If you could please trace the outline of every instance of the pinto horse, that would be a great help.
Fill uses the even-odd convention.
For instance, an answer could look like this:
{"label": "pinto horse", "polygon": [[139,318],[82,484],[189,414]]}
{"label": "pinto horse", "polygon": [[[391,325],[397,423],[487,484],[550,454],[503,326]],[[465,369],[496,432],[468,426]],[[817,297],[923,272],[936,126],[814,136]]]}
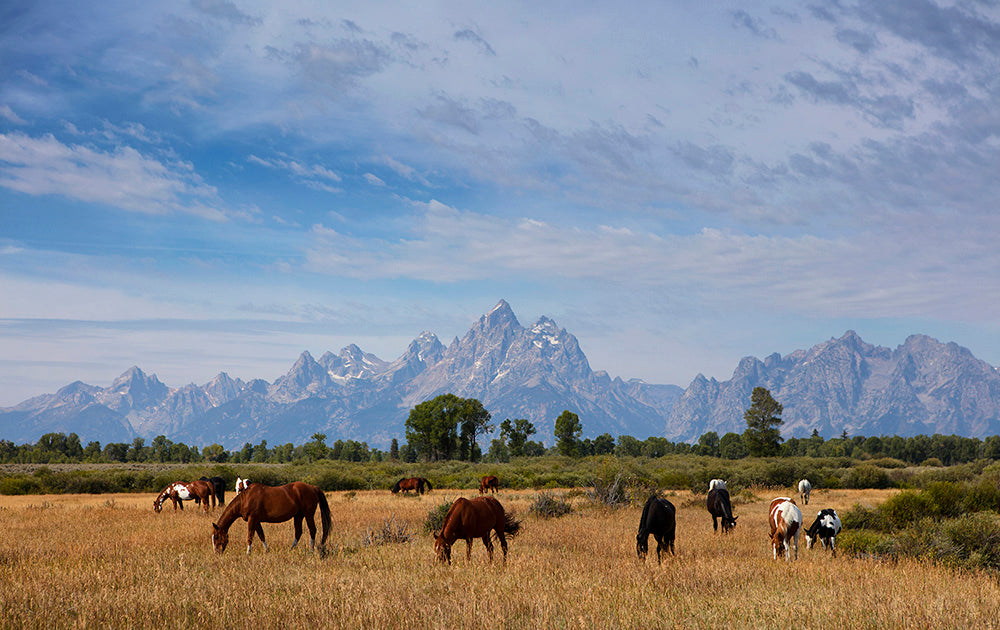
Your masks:
{"label": "pinto horse", "polygon": [[504,561],[506,561],[508,547],[505,535],[516,536],[522,524],[515,519],[513,513],[507,513],[499,502],[491,496],[470,499],[460,498],[456,499],[445,516],[443,528],[440,532],[434,534],[434,549],[437,561],[451,565],[451,547],[459,539],[465,539],[467,543],[467,560],[471,560],[472,539],[481,538],[487,550],[489,561],[493,560],[493,546],[490,535],[494,532],[501,545]]}
{"label": "pinto horse", "polygon": [[780,552],[784,554],[786,561],[790,561],[793,546],[794,548],[794,559],[797,560],[798,546],[798,541],[802,526],[803,519],[801,511],[792,499],[788,497],[778,497],[771,501],[769,514],[770,538],[772,543],[773,559],[777,559]]}
{"label": "pinto horse", "polygon": [[324,493],[316,486],[298,481],[286,485],[273,487],[260,484],[252,484],[238,494],[224,510],[218,522],[213,524],[212,544],[217,553],[223,553],[229,541],[228,532],[233,522],[241,517],[247,521],[248,532],[246,554],[250,555],[253,536],[256,532],[266,552],[268,548],[261,523],[279,523],[294,519],[295,536],[292,549],[297,545],[302,534],[302,521],[306,520],[311,539],[310,548],[316,550],[316,528],[314,517],[317,506],[320,510],[322,530],[319,552],[321,557],[325,557],[325,546],[331,527],[330,510]]}
{"label": "pinto horse", "polygon": [[810,482],[806,479],[803,479],[798,482],[798,489],[799,493],[804,505],[808,505],[810,495],[812,487]]}
{"label": "pinto horse", "polygon": [[709,491],[706,502],[707,508],[713,519],[713,531],[718,531],[719,519],[721,519],[722,529],[723,533],[728,533],[736,524],[737,517],[732,515],[732,509],[728,490],[724,488],[716,488]]}
{"label": "pinto horse", "polygon": [[672,503],[665,498],[654,495],[649,498],[644,506],[636,538],[637,542],[636,548],[638,557],[644,561],[648,551],[648,538],[651,533],[657,543],[657,562],[661,563],[661,553],[668,550],[671,555],[675,555],[674,546],[676,523],[676,510]]}
{"label": "pinto horse", "polygon": [[479,489],[481,495],[491,491],[493,493],[498,492],[499,486],[499,481],[498,477],[491,475],[481,477]]}
{"label": "pinto horse", "polygon": [[162,504],[168,499],[172,500],[175,511],[179,507],[183,511],[183,500],[194,500],[201,503],[206,513],[209,511],[209,503],[210,499],[214,508],[215,490],[210,483],[198,480],[189,483],[177,482],[168,485],[157,497],[154,501],[154,512],[159,513],[162,509]]}
{"label": "pinto horse", "polygon": [[419,477],[399,479],[390,491],[395,494],[401,491],[405,493],[411,490],[415,491],[421,495],[425,492],[425,485],[428,492],[433,489],[431,484],[426,478]]}

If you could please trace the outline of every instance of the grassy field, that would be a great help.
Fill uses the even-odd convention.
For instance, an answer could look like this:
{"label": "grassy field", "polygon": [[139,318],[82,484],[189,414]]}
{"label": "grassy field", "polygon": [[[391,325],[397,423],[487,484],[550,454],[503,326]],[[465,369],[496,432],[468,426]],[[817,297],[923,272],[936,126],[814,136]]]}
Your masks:
{"label": "grassy field", "polygon": [[[714,535],[702,496],[680,492],[668,496],[678,509],[677,555],[657,565],[654,552],[644,565],[635,558],[635,534],[641,509],[602,510],[578,495],[571,515],[548,520],[527,516],[534,491],[502,491],[497,498],[525,521],[522,533],[510,542],[509,562],[488,563],[481,541],[474,544],[471,563],[465,560],[465,543],[456,543],[451,567],[433,564],[431,537],[421,529],[428,512],[446,500],[475,495],[474,491],[437,490],[422,497],[392,496],[388,491],[327,492],[333,516],[330,556],[323,560],[301,548],[291,551],[292,523],[264,526],[272,551],[244,555],[245,523],[234,523],[230,548],[222,557],[211,552],[210,529],[220,509],[207,516],[191,504],[182,512],[152,512],[153,495],[86,495],[0,496],[0,628],[116,627],[121,628],[267,628],[290,627],[401,628],[657,628],[661,627],[928,628],[995,627],[1000,621],[1000,587],[994,577],[979,571],[961,572],[915,561],[885,562],[830,556],[817,549],[808,552],[802,539],[797,563],[773,562],[767,537],[766,513],[769,500],[781,491],[757,491],[757,499],[735,505],[740,524],[731,536]],[[808,524],[821,506],[845,510],[858,501],[876,505],[894,490],[817,490],[805,512]],[[380,531],[389,517],[413,535],[408,543],[366,545],[369,531]]]}

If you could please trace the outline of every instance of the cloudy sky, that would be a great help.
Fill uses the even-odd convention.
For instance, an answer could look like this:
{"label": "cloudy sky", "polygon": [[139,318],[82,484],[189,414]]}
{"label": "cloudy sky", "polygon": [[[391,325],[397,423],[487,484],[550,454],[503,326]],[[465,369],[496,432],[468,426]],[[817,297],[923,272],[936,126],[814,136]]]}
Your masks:
{"label": "cloudy sky", "polygon": [[0,7],[0,407],[78,380],[103,386],[134,364],[173,386],[205,382],[223,369],[235,377],[276,379],[307,349],[315,355],[353,343],[390,361],[425,329],[448,343],[503,298],[526,326],[544,314],[577,336],[593,367],[617,376],[685,386],[699,373],[726,380],[741,357],[804,349],[853,328],[868,342],[894,348],[913,332],[959,343],[993,365],[1000,363],[1000,8],[987,0],[782,3],[634,2],[626,12],[603,3],[339,2],[38,2]]}

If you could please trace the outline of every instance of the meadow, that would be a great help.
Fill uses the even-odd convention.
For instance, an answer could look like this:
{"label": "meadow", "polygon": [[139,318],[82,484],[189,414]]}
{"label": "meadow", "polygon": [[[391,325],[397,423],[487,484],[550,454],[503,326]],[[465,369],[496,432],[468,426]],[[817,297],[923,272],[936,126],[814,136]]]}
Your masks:
{"label": "meadow", "polygon": [[[466,560],[464,542],[456,543],[451,567],[433,563],[432,537],[422,529],[429,512],[458,496],[475,496],[477,491],[438,489],[421,497],[392,495],[388,491],[326,492],[334,519],[328,557],[322,559],[301,546],[291,551],[292,523],[264,525],[271,551],[264,553],[256,541],[253,555],[244,554],[245,524],[238,520],[231,529],[232,543],[223,556],[211,552],[210,525],[222,513],[218,507],[209,516],[191,504],[183,511],[152,512],[153,494],[0,496],[0,628],[126,627],[131,628],[239,628],[314,627],[373,628],[649,628],[653,627],[922,628],[995,627],[1000,619],[1000,585],[986,571],[953,569],[923,561],[862,559],[843,553],[835,559],[818,548],[806,550],[803,536],[797,562],[772,561],[765,518],[770,498],[793,491],[777,488],[739,494],[734,509],[740,520],[733,535],[714,534],[702,493],[667,492],[677,511],[677,555],[657,564],[653,539],[645,564],[636,558],[634,540],[642,505],[616,509],[597,506],[581,492],[552,491],[573,503],[572,513],[549,520],[528,514],[537,490],[502,490],[496,497],[524,521],[523,531],[510,542],[510,558],[503,564],[498,545],[492,565],[480,540],[474,543],[471,561]],[[808,525],[822,506],[844,511],[857,503],[876,505],[898,490],[816,490],[805,512]],[[380,532],[409,533],[409,541],[378,544]]]}

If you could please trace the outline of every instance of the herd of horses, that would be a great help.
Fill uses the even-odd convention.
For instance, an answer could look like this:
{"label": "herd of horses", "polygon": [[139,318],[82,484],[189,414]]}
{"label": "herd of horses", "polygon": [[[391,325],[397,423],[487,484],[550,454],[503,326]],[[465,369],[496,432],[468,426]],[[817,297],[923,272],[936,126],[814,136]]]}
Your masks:
{"label": "herd of horses", "polygon": [[[225,481],[219,477],[203,478],[190,482],[176,482],[167,486],[154,500],[154,511],[158,513],[169,498],[176,509],[183,509],[183,501],[193,500],[201,504],[207,513],[210,505],[225,505],[219,521],[212,524],[212,546],[217,553],[223,553],[228,545],[231,525],[240,518],[247,522],[247,554],[251,553],[253,537],[257,535],[264,550],[268,549],[262,524],[294,521],[293,549],[302,537],[304,521],[310,531],[310,549],[317,551],[315,513],[319,510],[322,530],[318,550],[321,557],[326,555],[326,544],[331,528],[331,513],[325,494],[317,486],[299,481],[279,486],[271,486],[238,477],[235,486],[236,496],[229,504],[225,504]],[[494,537],[499,541],[505,562],[508,550],[507,536],[517,536],[522,524],[492,496],[482,496],[499,489],[499,478],[485,475],[480,481],[478,498],[458,498],[451,505],[443,521],[441,530],[433,533],[435,556],[440,563],[451,564],[451,547],[459,539],[467,542],[466,558],[470,560],[473,539],[481,539],[492,562]],[[676,509],[668,499],[654,493],[644,504],[636,538],[636,553],[643,561],[648,553],[648,539],[651,534],[657,542],[657,561],[662,563],[662,555],[668,552],[675,556]],[[791,497],[777,497],[770,503],[769,522],[773,558],[783,555],[787,561],[798,557],[798,542],[803,522],[802,511]],[[734,514],[726,481],[714,478],[709,484],[706,506],[713,520],[713,530],[717,532],[721,521],[723,535],[735,529],[737,518]],[[806,533],[807,548],[811,549],[817,540],[836,557],[835,540],[841,529],[841,522],[834,509],[827,508],[819,511],[815,520]],[[420,494],[432,489],[430,482],[421,477],[399,479],[390,490],[394,493],[414,491]],[[808,504],[811,484],[805,478],[797,484],[801,502]]]}
{"label": "herd of horses", "polygon": [[[640,559],[645,559],[648,551],[648,537],[652,534],[657,542],[657,561],[661,562],[661,554],[668,551],[673,555],[676,525],[675,507],[666,499],[653,494],[644,505],[637,535],[636,551]],[[793,498],[777,497],[771,501],[769,513],[770,538],[774,560],[781,554],[788,561],[798,558],[798,542],[803,522],[802,512]],[[735,527],[738,516],[734,516],[726,481],[719,479],[712,479],[709,484],[706,506],[713,520],[713,530],[717,532],[721,520],[723,534],[728,533]],[[841,529],[841,522],[835,510],[830,507],[819,511],[813,524],[805,531],[807,549],[811,549],[818,539],[824,549],[829,549],[836,556],[835,540]],[[808,505],[812,485],[804,478],[798,485],[800,500]]]}

